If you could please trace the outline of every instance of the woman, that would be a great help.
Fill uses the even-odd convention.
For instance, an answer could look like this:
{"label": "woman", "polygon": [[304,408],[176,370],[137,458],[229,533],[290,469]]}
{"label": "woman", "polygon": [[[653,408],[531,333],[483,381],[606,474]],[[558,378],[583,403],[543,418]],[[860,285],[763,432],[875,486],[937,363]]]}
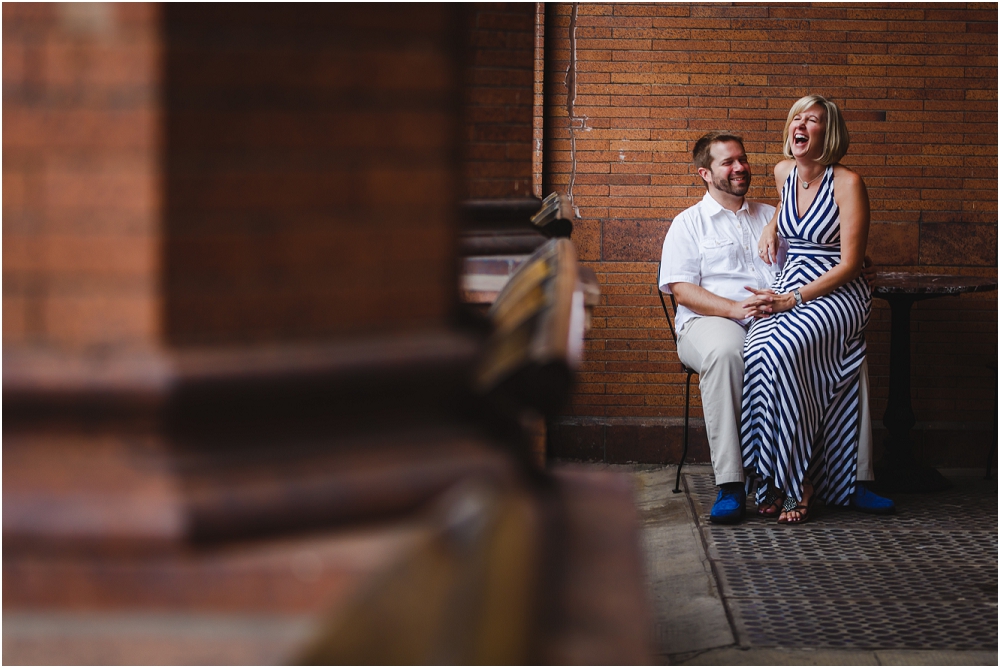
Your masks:
{"label": "woman", "polygon": [[836,104],[812,94],[797,101],[789,111],[783,134],[785,159],[773,171],[782,202],[760,242],[759,253],[768,259],[776,249],[775,227],[789,243],[786,263],[773,284],[773,316],[755,320],[744,343],[745,370],[741,437],[745,466],[754,468],[766,483],[758,492],[758,506],[767,511],[769,504],[782,505],[778,523],[794,524],[807,522],[814,493],[834,505],[846,505],[856,485],[859,405],[858,376],[865,352],[864,330],[870,315],[871,292],[861,275],[869,229],[869,203],[865,185],[857,174],[839,164],[850,143],[847,128]]}

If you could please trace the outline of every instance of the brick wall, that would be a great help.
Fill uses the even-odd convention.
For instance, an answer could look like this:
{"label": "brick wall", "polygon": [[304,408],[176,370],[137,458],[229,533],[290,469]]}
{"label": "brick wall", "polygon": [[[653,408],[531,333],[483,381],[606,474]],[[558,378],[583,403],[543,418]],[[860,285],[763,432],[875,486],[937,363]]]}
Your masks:
{"label": "brick wall", "polygon": [[[869,252],[884,269],[997,276],[997,9],[995,4],[648,4],[549,5],[546,20],[546,190],[569,190],[580,215],[573,240],[602,283],[602,305],[596,311],[583,372],[569,408],[553,430],[556,452],[585,452],[610,458],[662,457],[683,412],[683,379],[655,292],[655,275],[661,244],[672,217],[701,198],[705,190],[689,162],[695,139],[712,128],[741,132],[757,178],[749,196],[776,203],[772,167],[781,157],[781,132],[789,105],[804,94],[819,93],[834,99],[845,112],[853,142],[843,163],[863,175],[872,198],[872,223]],[[925,301],[914,308],[913,398],[926,461],[962,466],[983,465],[992,446],[997,362],[997,298],[995,293]],[[869,336],[874,418],[881,419],[887,397],[889,313],[884,302],[876,300]],[[653,441],[635,432],[641,425],[661,431]],[[700,460],[708,456],[701,436]]]}
{"label": "brick wall", "polygon": [[[583,371],[564,423],[577,443],[605,457],[613,446],[627,459],[639,443],[658,458],[682,416],[683,379],[652,287],[660,245],[671,218],[704,192],[688,161],[693,139],[722,126],[743,133],[758,177],[750,196],[775,201],[767,175],[780,154],[780,131],[789,103],[807,91],[828,94],[844,107],[855,141],[844,162],[865,176],[874,202],[870,253],[886,268],[996,276],[996,5],[580,4],[548,4],[541,22],[535,5],[478,4],[468,12],[431,7],[319,6],[304,9],[82,4],[7,4],[3,4],[4,174],[4,350],[41,346],[81,348],[311,339],[439,323],[453,303],[454,201],[462,196],[455,141],[460,78],[452,51],[457,20],[469,26],[465,196],[515,197],[531,191],[533,130],[545,138],[544,192],[569,189],[580,212],[573,237],[583,259],[598,272],[603,292]],[[981,454],[994,413],[996,366],[996,294],[918,303],[914,313],[914,400],[928,461],[951,461],[951,452]],[[889,313],[878,300],[869,332],[875,417],[885,410]],[[533,111],[531,62],[546,64],[544,117]],[[544,61],[532,46],[544,23]],[[380,260],[395,257],[391,273]]]}
{"label": "brick wall", "polygon": [[323,339],[379,331],[404,331],[443,323],[455,302],[455,204],[459,196],[458,123],[460,74],[456,54],[460,11],[446,5],[179,5],[165,6],[166,221],[165,228],[166,338],[175,345]]}
{"label": "brick wall", "polygon": [[[143,5],[97,4],[5,4],[3,8],[4,164],[3,195],[4,347],[61,349],[295,341],[417,329],[444,324],[455,304],[455,204],[460,194],[459,119],[461,9],[443,6],[311,5]],[[530,80],[530,11],[526,36]],[[525,148],[524,173],[530,179],[530,159]],[[524,123],[530,136],[530,107]]]}
{"label": "brick wall", "polygon": [[160,301],[158,295],[160,212],[158,92],[160,81],[157,7],[143,4],[3,4],[3,346],[83,349],[110,345],[147,346],[160,330]]}
{"label": "brick wall", "polygon": [[466,38],[468,53],[463,96],[463,138],[465,198],[499,198],[526,197],[532,194],[532,147],[535,4],[531,3],[473,3],[468,9]]}

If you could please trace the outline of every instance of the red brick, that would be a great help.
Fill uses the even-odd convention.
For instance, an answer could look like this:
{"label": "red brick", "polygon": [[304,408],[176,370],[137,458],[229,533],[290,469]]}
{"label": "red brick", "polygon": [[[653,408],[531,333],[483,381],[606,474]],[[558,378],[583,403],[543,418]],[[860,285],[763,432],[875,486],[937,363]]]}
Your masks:
{"label": "red brick", "polygon": [[30,30],[32,28],[39,29],[43,27],[51,27],[56,17],[56,7],[46,3],[12,3],[8,6],[3,7],[3,20],[5,24],[5,41],[10,33]]}
{"label": "red brick", "polygon": [[107,344],[135,344],[154,340],[160,332],[159,313],[159,302],[151,295],[105,295],[98,296],[69,295],[48,297],[41,302],[41,314],[42,332],[39,336],[45,343],[71,348],[77,348],[82,345]]}
{"label": "red brick", "polygon": [[33,330],[29,311],[32,306],[32,300],[23,296],[4,291],[3,300],[3,346],[16,346],[30,344],[37,335]]}
{"label": "red brick", "polygon": [[730,41],[708,39],[704,38],[698,39],[687,39],[679,38],[677,39],[657,39],[652,41],[652,49],[655,51],[695,51],[728,52],[732,51]]}
{"label": "red brick", "polygon": [[[89,277],[112,276],[137,279],[147,278],[157,275],[159,268],[159,245],[152,236],[92,236],[42,235],[26,238],[9,235],[4,238],[4,268],[53,277],[61,275],[84,275]],[[13,247],[8,255],[8,243]]]}
{"label": "red brick", "polygon": [[75,42],[52,38],[43,44],[40,56],[41,68],[41,84],[55,88],[96,86],[101,87],[148,86],[157,84],[159,49],[154,41],[123,42],[115,45],[93,45],[84,50]]}
{"label": "red brick", "polygon": [[620,15],[616,16],[608,15],[592,15],[586,16],[580,15],[576,24],[591,26],[608,26],[618,28],[647,28],[652,26],[653,19],[650,17],[631,17]]}
{"label": "red brick", "polygon": [[[612,4],[614,16],[642,16],[665,17],[684,17],[692,15],[692,7],[685,5],[645,4],[623,4]],[[592,6],[589,2],[586,6]]]}
{"label": "red brick", "polygon": [[926,12],[919,9],[907,9],[882,8],[878,9],[848,9],[846,16],[850,19],[879,19],[919,21],[925,18]]}
{"label": "red brick", "polygon": [[3,86],[9,90],[24,85],[28,80],[28,63],[33,54],[28,46],[21,43],[17,43],[5,38],[2,49],[3,59],[3,65],[2,76]]}
{"label": "red brick", "polygon": [[4,150],[37,150],[44,148],[59,150],[97,149],[102,150],[128,150],[132,151],[151,150],[157,146],[160,116],[151,109],[77,109],[73,110],[57,109],[31,109],[14,107],[7,109],[5,114],[6,122],[19,129],[17,133],[5,133]]}
{"label": "red brick", "polygon": [[936,7],[929,7],[924,13],[924,19],[928,22],[938,23],[957,22],[964,29],[963,23],[967,21],[991,21],[995,23],[997,19],[997,11],[958,9],[940,9]]}
{"label": "red brick", "polygon": [[996,34],[996,21],[995,19],[991,22],[970,22],[966,24],[966,31],[970,33]]}
{"label": "red brick", "polygon": [[144,211],[152,209],[159,203],[155,165],[150,157],[149,161],[126,160],[102,161],[96,164],[73,164],[68,161],[62,161],[43,173],[44,208],[54,213],[71,209]]}
{"label": "red brick", "polygon": [[[530,136],[525,136],[502,123],[514,123],[527,130],[532,121],[531,97],[526,94],[532,85],[532,75],[528,66],[533,59],[534,8],[528,5],[503,7],[491,5],[476,5],[470,20],[479,28],[475,32],[474,54],[465,78],[473,85],[466,92],[466,129],[472,131],[471,148],[478,145],[480,149],[467,151],[465,168],[466,197],[507,197],[526,193],[525,179],[530,179],[531,162],[524,152],[530,150]],[[393,142],[421,137],[430,142],[439,142],[440,138],[417,129],[387,138]],[[376,120],[371,125],[378,132],[387,125]],[[491,91],[495,86],[510,86],[507,92]],[[473,130],[469,123],[479,124]],[[488,46],[503,47],[499,51]],[[400,116],[413,115],[403,111]],[[497,144],[489,144],[495,138]]]}
{"label": "red brick", "polygon": [[8,157],[7,162],[7,168],[4,172],[2,189],[3,201],[3,212],[5,220],[5,229],[9,229],[10,217],[19,212],[23,211],[28,207],[31,182],[35,179],[23,170],[11,169],[11,163]]}
{"label": "red brick", "polygon": [[871,225],[867,252],[878,265],[916,265],[918,261],[919,237],[919,226],[914,224],[889,224],[883,223]]}

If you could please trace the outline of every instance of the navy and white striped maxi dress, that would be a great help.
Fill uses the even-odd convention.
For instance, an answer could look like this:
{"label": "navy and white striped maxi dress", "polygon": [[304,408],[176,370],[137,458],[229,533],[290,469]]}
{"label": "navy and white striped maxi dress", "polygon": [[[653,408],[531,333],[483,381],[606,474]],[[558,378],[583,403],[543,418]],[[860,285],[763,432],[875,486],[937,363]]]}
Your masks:
{"label": "navy and white striped maxi dress", "polygon": [[[744,466],[771,481],[793,498],[801,500],[803,479],[808,476],[818,496],[830,504],[846,505],[856,485],[859,426],[859,373],[866,351],[864,331],[870,317],[871,291],[861,276],[834,291],[789,310],[752,322],[744,346],[745,367],[741,435]],[[793,169],[783,187],[778,229],[789,244],[786,263],[772,285],[775,293],[785,293],[809,283],[840,263],[840,231],[839,208],[834,200],[833,167],[828,165],[812,205],[800,219],[796,198],[797,169]],[[764,494],[761,486],[758,503]]]}

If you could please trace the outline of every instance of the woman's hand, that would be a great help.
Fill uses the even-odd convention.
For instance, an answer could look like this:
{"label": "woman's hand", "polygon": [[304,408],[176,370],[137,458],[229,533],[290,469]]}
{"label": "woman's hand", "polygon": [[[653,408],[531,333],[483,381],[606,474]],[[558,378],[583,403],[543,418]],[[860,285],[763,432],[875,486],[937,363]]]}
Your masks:
{"label": "woman's hand", "polygon": [[742,304],[754,303],[754,306],[744,306],[747,310],[747,316],[752,315],[757,318],[765,317],[774,313],[778,313],[790,310],[795,307],[796,302],[792,293],[776,294],[771,289],[763,290],[755,289],[749,286],[745,286],[745,289],[753,293],[757,299],[752,303],[753,298],[744,301]]}
{"label": "woman's hand", "polygon": [[777,229],[778,209],[770,222],[763,230],[761,236],[758,242],[758,253],[760,257],[766,264],[770,265],[776,261],[778,249],[778,234]]}
{"label": "woman's hand", "polygon": [[757,319],[769,316],[772,312],[773,301],[776,295],[771,289],[758,290],[745,285],[745,289],[755,294],[736,305],[738,311],[735,319],[743,319],[749,317],[753,317]]}

